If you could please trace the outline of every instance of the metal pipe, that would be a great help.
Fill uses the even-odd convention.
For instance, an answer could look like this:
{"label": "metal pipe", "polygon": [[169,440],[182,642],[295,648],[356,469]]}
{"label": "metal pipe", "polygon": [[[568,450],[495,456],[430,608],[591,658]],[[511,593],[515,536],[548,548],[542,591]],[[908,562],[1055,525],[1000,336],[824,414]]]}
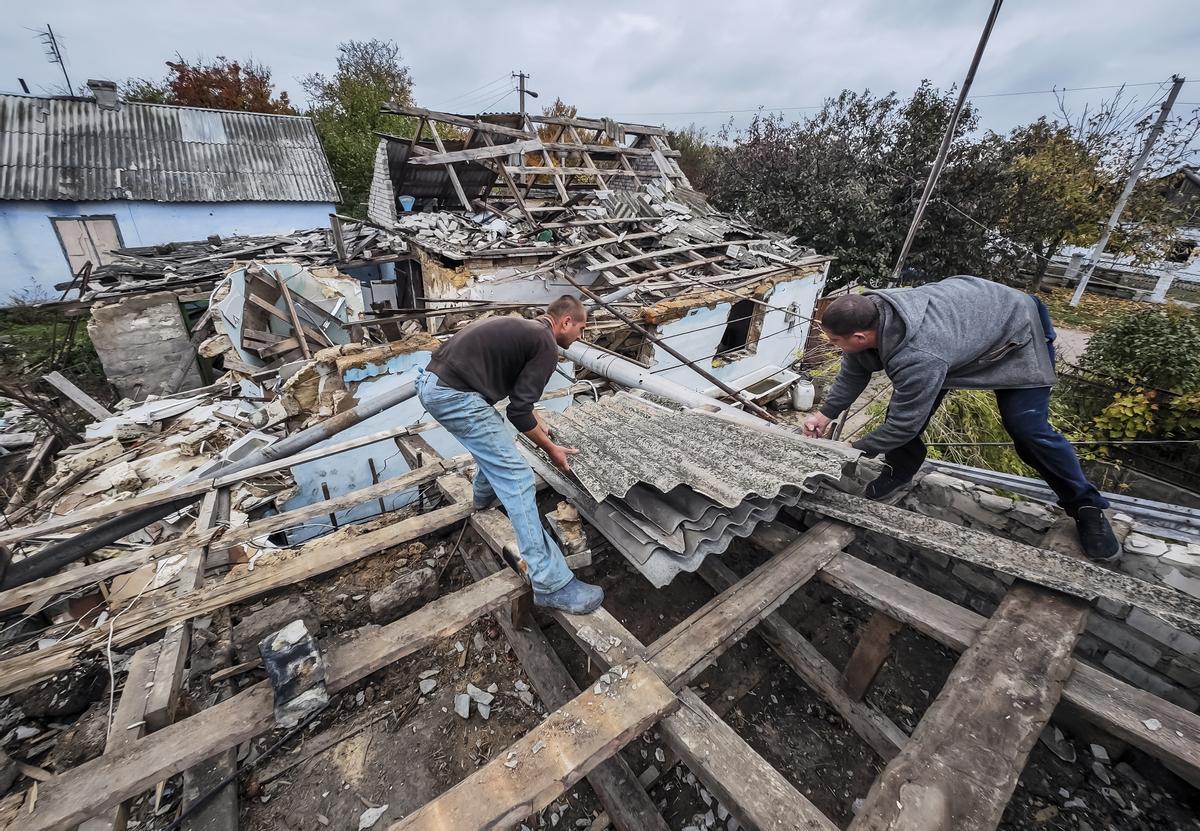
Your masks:
{"label": "metal pipe", "polygon": [[[0,586],[5,589],[16,587],[48,575],[75,561],[160,519],[178,511],[201,499],[204,494],[196,494],[113,518],[63,541],[51,544],[21,560],[11,563]],[[351,409],[254,452],[239,460],[221,460],[216,467],[205,471],[206,476],[232,474],[264,463],[287,458],[415,396],[417,383],[411,381],[395,389],[370,398]]]}
{"label": "metal pipe", "polygon": [[688,407],[720,412],[738,421],[755,425],[762,425],[764,420],[722,401],[708,396],[677,383],[653,374],[648,370],[622,357],[602,350],[583,341],[578,341],[568,348],[560,350],[561,354],[581,367],[631,389],[637,389]]}

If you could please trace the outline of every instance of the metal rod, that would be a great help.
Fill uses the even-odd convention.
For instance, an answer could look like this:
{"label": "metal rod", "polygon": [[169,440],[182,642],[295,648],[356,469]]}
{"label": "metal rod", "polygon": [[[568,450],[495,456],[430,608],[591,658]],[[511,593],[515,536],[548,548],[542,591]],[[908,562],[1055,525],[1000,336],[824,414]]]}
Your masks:
{"label": "metal rod", "polygon": [[777,423],[777,419],[761,406],[743,397],[741,393],[702,368],[621,312],[614,306],[579,283],[564,272],[563,277],[575,288],[607,310],[627,325],[704,378],[764,419],[772,423]]}
{"label": "metal rod", "polygon": [[921,196],[914,216],[892,275],[892,281],[897,280],[921,222],[923,215],[946,160],[951,143],[977,69],[1002,4],[1002,0],[994,0],[990,14],[983,30],[953,112]]}
{"label": "metal rod", "polygon": [[1132,168],[1123,190],[1116,203],[1103,232],[1081,273],[1078,284],[1070,302],[1071,307],[1078,305],[1094,270],[1104,252],[1109,239],[1136,185],[1138,179],[1157,139],[1161,133],[1171,110],[1185,80],[1183,76],[1175,75],[1173,79],[1173,85],[1166,99],[1161,106],[1159,115],[1145,142],[1142,152]]}

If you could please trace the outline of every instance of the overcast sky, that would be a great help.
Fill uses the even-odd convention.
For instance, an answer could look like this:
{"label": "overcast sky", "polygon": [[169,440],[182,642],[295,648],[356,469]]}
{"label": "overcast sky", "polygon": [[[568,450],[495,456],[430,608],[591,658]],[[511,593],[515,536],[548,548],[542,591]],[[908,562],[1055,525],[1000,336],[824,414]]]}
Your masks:
{"label": "overcast sky", "polygon": [[[251,4],[241,0],[123,0],[115,3],[67,1],[34,10],[29,2],[7,10],[0,34],[0,91],[19,91],[19,76],[38,94],[62,82],[60,67],[48,62],[34,30],[50,24],[63,41],[68,72],[76,86],[88,78],[162,77],[173,54],[252,58],[271,67],[277,87],[302,104],[298,78],[312,71],[332,72],[339,41],[377,37],[395,39],[412,71],[418,104],[464,112],[516,109],[509,71],[525,70],[543,105],[558,95],[585,114],[680,127],[695,122],[712,130],[732,117],[740,124],[760,105],[797,117],[844,88],[909,94],[924,77],[945,88],[962,80],[991,4],[986,0],[843,0],[836,2],[673,0],[640,3],[612,0],[599,4],[530,1],[409,3],[360,0]],[[1053,94],[988,96],[992,94],[1155,82],[1129,90],[1147,102],[1163,93],[1158,86],[1176,72],[1195,79],[1179,97],[1189,111],[1200,101],[1200,16],[1195,0],[1007,0],[972,88],[986,127],[1003,130],[1056,110]],[[1113,89],[1067,93],[1074,108],[1113,94]],[[278,7],[278,11],[252,10],[251,5]]]}

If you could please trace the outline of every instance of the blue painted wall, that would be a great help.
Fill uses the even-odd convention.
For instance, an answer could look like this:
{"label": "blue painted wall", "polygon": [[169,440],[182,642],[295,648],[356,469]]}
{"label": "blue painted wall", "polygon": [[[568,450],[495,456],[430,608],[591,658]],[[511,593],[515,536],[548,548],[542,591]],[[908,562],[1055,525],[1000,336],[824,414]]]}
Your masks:
{"label": "blue painted wall", "polygon": [[0,307],[9,305],[11,295],[34,286],[58,299],[54,284],[69,281],[71,275],[67,260],[49,217],[71,217],[85,215],[115,215],[125,246],[140,246],[201,239],[211,235],[271,234],[327,226],[329,213],[335,209],[334,203],[286,202],[173,203],[137,201],[70,202],[66,201],[40,202],[0,202]]}

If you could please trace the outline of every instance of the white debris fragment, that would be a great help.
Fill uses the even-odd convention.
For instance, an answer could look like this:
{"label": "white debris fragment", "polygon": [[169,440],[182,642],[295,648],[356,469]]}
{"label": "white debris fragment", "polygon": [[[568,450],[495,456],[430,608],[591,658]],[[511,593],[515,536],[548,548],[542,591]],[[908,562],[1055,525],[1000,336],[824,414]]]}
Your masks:
{"label": "white debris fragment", "polygon": [[505,767],[511,769],[515,769],[518,765],[517,753],[511,750],[508,754],[504,763]]}
{"label": "white debris fragment", "polygon": [[531,753],[535,755],[545,748],[546,744],[545,740],[537,740],[532,747]]}
{"label": "white debris fragment", "polygon": [[488,704],[476,703],[476,708],[479,714],[484,720],[488,720],[490,717],[491,708]]}
{"label": "white debris fragment", "polygon": [[1110,758],[1105,748],[1097,744],[1091,744],[1090,749],[1093,756],[1097,761],[1107,764],[1110,763]]}
{"label": "white debris fragment", "polygon": [[360,817],[358,827],[359,831],[364,831],[374,826],[387,810],[389,806],[386,804],[381,806],[364,810]]}
{"label": "white debris fragment", "polygon": [[498,684],[494,683],[494,682],[487,687],[487,692],[491,694],[496,694],[499,690]]}
{"label": "white debris fragment", "polygon": [[419,681],[419,690],[422,695],[426,695],[433,691],[437,687],[438,683],[436,679],[429,678]]}
{"label": "white debris fragment", "polygon": [[468,719],[470,714],[470,708],[471,700],[470,696],[464,693],[455,696],[454,708],[457,715],[464,719]]}
{"label": "white debris fragment", "polygon": [[525,682],[519,679],[514,682],[514,687],[518,692],[523,691],[527,691],[530,689],[529,685]]}
{"label": "white debris fragment", "polygon": [[1155,731],[1162,729],[1162,723],[1158,719],[1152,718],[1143,720],[1143,723],[1148,730]]}
{"label": "white debris fragment", "polygon": [[656,761],[660,763],[660,764],[665,763],[666,760],[665,753],[662,748],[655,748],[654,754]]}
{"label": "white debris fragment", "polygon": [[423,680],[431,677],[438,674],[440,671],[440,669],[429,669],[431,670],[426,670],[418,674],[418,678]]}

